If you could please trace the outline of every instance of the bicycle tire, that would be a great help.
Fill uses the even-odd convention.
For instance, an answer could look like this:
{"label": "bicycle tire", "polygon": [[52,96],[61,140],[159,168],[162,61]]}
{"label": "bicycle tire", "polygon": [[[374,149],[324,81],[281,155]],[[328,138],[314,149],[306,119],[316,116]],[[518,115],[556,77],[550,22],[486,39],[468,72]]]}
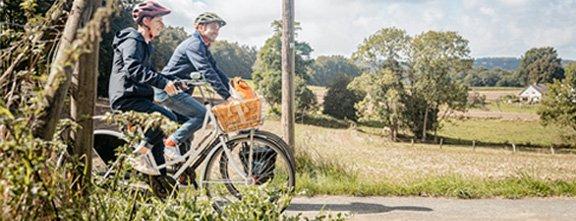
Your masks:
{"label": "bicycle tire", "polygon": [[[206,195],[213,200],[215,209],[221,209],[223,203],[225,204],[242,199],[243,191],[247,189],[242,186],[256,186],[264,183],[257,182],[263,177],[255,177],[254,168],[252,166],[252,183],[240,184],[239,180],[231,177],[242,172],[235,171],[231,173],[234,168],[229,167],[229,158],[223,147],[218,141],[209,148],[217,148],[213,155],[208,160],[205,168],[201,185],[206,192]],[[272,187],[273,191],[278,191],[282,194],[292,194],[295,187],[295,167],[293,158],[290,153],[288,147],[283,141],[272,138],[267,132],[256,131],[253,135],[253,141],[250,140],[250,133],[240,133],[227,141],[226,144],[234,159],[238,154],[236,161],[241,160],[240,152],[240,145],[250,142],[256,142],[273,150],[275,154],[273,174],[271,180],[266,180],[267,187],[271,187],[271,183],[278,184],[278,187]],[[219,187],[214,187],[216,182],[222,182]],[[243,166],[244,172],[248,173],[246,166]],[[229,195],[223,195],[226,190]],[[284,204],[282,210],[288,206]],[[269,169],[262,170],[269,172]],[[254,146],[249,147],[254,149]],[[271,199],[275,201],[278,199]]]}

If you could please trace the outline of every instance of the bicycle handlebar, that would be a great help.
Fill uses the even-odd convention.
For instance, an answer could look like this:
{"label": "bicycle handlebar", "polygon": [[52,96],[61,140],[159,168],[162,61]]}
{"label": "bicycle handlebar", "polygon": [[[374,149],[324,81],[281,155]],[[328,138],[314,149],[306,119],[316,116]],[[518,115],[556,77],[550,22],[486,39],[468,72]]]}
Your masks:
{"label": "bicycle handlebar", "polygon": [[183,79],[175,80],[174,83],[178,91],[182,91],[188,88],[193,87],[198,87],[200,91],[201,95],[201,96],[204,100],[204,103],[209,102],[204,93],[203,88],[204,86],[208,85],[208,83],[205,78],[204,75],[199,72],[192,72],[190,75],[190,79]]}

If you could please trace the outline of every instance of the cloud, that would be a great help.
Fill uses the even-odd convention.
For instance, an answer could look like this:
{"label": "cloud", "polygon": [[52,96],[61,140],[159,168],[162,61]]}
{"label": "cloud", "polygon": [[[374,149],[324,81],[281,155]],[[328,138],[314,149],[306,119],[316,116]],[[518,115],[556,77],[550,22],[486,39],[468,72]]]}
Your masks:
{"label": "cloud", "polygon": [[[296,20],[301,22],[302,29],[299,33],[298,40],[309,42],[314,51],[312,56],[336,54],[350,56],[364,39],[382,28],[395,26],[404,29],[411,35],[416,35],[429,30],[455,31],[470,41],[471,54],[475,57],[488,56],[519,56],[532,47],[551,46],[557,48],[560,56],[571,59],[576,58],[576,15],[572,9],[576,8],[576,0],[551,0],[547,1],[527,0],[471,0],[461,1],[439,0],[324,0],[306,1],[300,0],[295,2]],[[259,47],[273,33],[269,23],[281,17],[281,1],[241,0],[243,1],[223,0],[200,1],[196,0],[161,0],[160,2],[172,8],[174,13],[165,18],[166,24],[186,27],[187,31],[192,31],[192,21],[202,11],[212,11],[222,16],[229,24],[221,30],[221,39],[232,41]]]}
{"label": "cloud", "polygon": [[481,13],[487,16],[492,16],[490,17],[496,16],[495,10],[493,8],[486,6],[484,6],[479,8],[480,13]]}
{"label": "cloud", "polygon": [[500,0],[500,2],[506,5],[515,7],[516,6],[522,6],[529,2],[528,0]]}

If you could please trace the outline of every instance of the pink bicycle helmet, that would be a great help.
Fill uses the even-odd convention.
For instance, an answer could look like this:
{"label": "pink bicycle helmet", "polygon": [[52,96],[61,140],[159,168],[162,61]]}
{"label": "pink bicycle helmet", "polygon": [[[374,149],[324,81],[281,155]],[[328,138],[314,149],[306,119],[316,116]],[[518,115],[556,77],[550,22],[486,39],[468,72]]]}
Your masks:
{"label": "pink bicycle helmet", "polygon": [[150,0],[146,1],[146,2],[139,4],[133,9],[132,16],[136,24],[140,24],[143,19],[143,18],[148,17],[152,18],[157,16],[161,16],[169,14],[171,10],[165,7],[154,1]]}

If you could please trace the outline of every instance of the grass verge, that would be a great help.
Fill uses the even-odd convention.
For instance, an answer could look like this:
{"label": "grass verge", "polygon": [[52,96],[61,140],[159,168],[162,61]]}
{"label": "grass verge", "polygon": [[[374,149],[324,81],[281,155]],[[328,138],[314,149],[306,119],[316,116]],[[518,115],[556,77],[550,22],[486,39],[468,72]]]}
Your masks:
{"label": "grass verge", "polygon": [[555,196],[576,197],[576,180],[565,181],[561,180],[546,180],[533,177],[527,174],[521,174],[517,176],[500,179],[480,178],[470,178],[459,175],[436,176],[402,182],[395,182],[376,180],[361,180],[356,172],[348,169],[337,161],[319,157],[313,157],[304,151],[297,151],[297,192],[303,195],[311,196],[318,195],[342,195],[365,196],[410,196],[451,197],[465,199],[473,199],[498,197],[514,199],[529,197],[551,197]]}

